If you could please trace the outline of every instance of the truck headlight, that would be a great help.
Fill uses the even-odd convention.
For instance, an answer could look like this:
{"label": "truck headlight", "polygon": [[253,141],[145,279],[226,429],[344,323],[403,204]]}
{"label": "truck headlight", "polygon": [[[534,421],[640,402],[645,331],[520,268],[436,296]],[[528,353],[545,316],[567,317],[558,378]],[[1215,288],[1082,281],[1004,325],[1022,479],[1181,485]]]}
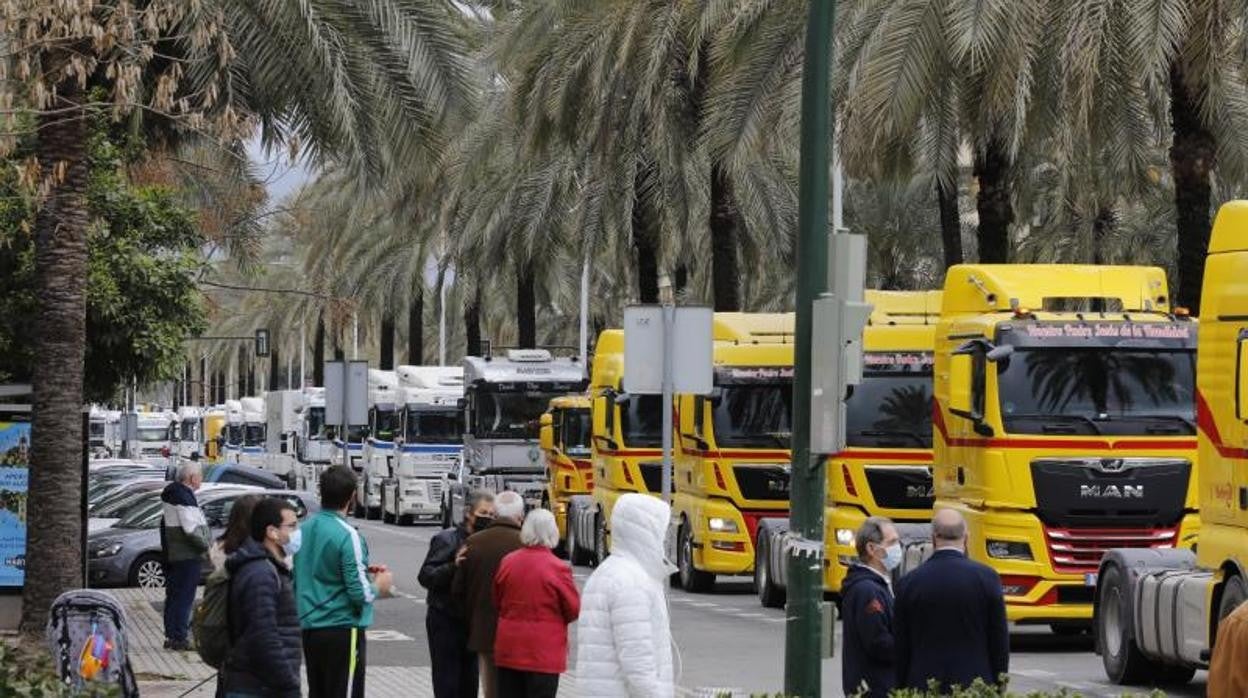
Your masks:
{"label": "truck headlight", "polygon": [[118,542],[93,550],[91,554],[91,558],[103,558],[117,555],[121,550],[123,546],[121,542]]}
{"label": "truck headlight", "polygon": [[854,544],[855,532],[851,529],[837,529],[835,535],[837,543],[843,546],[849,546]]}
{"label": "truck headlight", "polygon": [[708,519],[708,527],[712,532],[729,533],[737,533],[739,530],[735,520],[718,517],[713,517]]}
{"label": "truck headlight", "polygon": [[1003,559],[1024,560],[1029,561],[1034,560],[1029,544],[1024,542],[1020,542],[996,540],[989,539],[986,544],[987,553],[989,557],[996,559]]}

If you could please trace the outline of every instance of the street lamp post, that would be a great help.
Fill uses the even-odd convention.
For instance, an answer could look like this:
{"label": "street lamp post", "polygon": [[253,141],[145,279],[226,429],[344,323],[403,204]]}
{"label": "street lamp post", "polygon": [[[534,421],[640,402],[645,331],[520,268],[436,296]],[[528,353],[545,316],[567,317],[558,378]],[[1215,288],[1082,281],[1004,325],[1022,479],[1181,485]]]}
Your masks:
{"label": "street lamp post", "polygon": [[[797,264],[795,366],[793,405],[791,489],[791,534],[804,542],[822,541],[825,470],[824,459],[811,453],[813,303],[819,295],[827,290],[829,163],[829,141],[831,130],[830,70],[835,0],[810,0],[802,83],[799,189],[799,227],[796,249]],[[787,556],[788,584],[785,665],[785,694],[807,698],[821,696],[822,560],[819,556],[801,555],[795,550]]]}

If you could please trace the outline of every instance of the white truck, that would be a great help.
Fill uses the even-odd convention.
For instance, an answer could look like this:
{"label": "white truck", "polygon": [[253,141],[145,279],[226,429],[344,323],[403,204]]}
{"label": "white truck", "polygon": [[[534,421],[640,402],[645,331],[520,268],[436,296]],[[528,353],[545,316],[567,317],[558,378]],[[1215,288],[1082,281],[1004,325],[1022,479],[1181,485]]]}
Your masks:
{"label": "white truck", "polygon": [[135,414],[136,426],[133,436],[127,443],[127,455],[131,458],[162,465],[168,465],[177,445],[176,438],[177,415],[171,412],[159,411],[161,412],[140,412]]}
{"label": "white truck", "polygon": [[184,406],[179,408],[177,413],[178,423],[178,437],[176,453],[178,457],[188,459],[202,456],[203,428],[203,415],[200,407]]}
{"label": "white truck", "polygon": [[223,462],[234,464],[241,462],[242,451],[244,438],[244,425],[242,403],[238,400],[225,400],[225,410],[226,420],[222,433],[220,453]]}
{"label": "white truck", "polygon": [[448,473],[454,472],[462,456],[463,413],[461,404],[464,396],[462,367],[419,366],[404,365],[397,368],[399,384],[401,417],[392,477],[382,483],[382,517],[384,521],[401,524],[423,519],[438,521],[442,512],[442,493]]}
{"label": "white truck", "polygon": [[294,448],[296,459],[299,463],[298,490],[318,491],[320,473],[332,462],[333,442],[328,432],[325,417],[326,413],[324,387],[306,387],[303,391],[304,398],[302,404],[297,408],[298,422]]}
{"label": "white truck", "polygon": [[360,481],[356,494],[355,515],[366,519],[380,518],[382,505],[381,496],[382,483],[391,478],[396,442],[400,424],[400,399],[398,377],[394,371],[370,369],[368,373],[368,428],[364,439],[362,468],[358,470]]}
{"label": "white truck", "polygon": [[546,466],[539,442],[540,418],[547,411],[551,398],[584,391],[587,383],[584,365],[574,358],[556,357],[547,349],[508,349],[504,356],[464,357],[464,375],[466,406],[462,476],[448,475],[443,495],[442,512],[443,524],[460,521],[465,494],[472,489],[484,488],[496,492],[511,490],[521,493],[528,506],[539,506],[545,488]]}
{"label": "white truck", "polygon": [[285,479],[290,487],[294,488],[297,484],[298,474],[295,444],[300,425],[300,412],[307,398],[303,391],[295,390],[269,391],[265,397],[266,430],[265,437],[265,469]]}
{"label": "white truck", "polygon": [[245,397],[240,400],[243,423],[243,441],[238,462],[243,465],[259,468],[264,468],[266,459],[265,449],[266,441],[266,418],[264,397]]}
{"label": "white truck", "polygon": [[119,414],[93,404],[89,412],[88,436],[90,453],[92,458],[108,458],[115,454],[118,443],[118,434]]}

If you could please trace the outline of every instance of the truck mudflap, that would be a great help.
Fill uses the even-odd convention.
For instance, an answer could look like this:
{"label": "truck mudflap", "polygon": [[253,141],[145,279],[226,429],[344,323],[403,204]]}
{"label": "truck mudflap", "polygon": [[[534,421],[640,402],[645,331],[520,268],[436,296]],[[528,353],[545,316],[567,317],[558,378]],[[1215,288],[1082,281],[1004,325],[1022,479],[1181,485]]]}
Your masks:
{"label": "truck mudflap", "polygon": [[1180,673],[1204,664],[1202,657],[1206,642],[1204,606],[1204,586],[1209,580],[1209,574],[1197,571],[1195,553],[1186,549],[1114,549],[1105,554],[1098,571],[1093,605],[1096,651],[1101,654],[1108,678],[1120,684],[1131,684],[1157,672]]}

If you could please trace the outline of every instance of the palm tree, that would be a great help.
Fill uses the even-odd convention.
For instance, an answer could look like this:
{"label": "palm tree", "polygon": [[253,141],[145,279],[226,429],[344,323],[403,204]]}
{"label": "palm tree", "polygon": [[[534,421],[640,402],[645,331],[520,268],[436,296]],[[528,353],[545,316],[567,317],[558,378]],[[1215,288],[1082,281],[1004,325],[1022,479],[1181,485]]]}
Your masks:
{"label": "palm tree", "polygon": [[37,290],[43,319],[36,349],[42,358],[35,370],[32,458],[42,465],[32,473],[30,485],[31,524],[29,545],[40,550],[27,572],[41,581],[24,589],[23,626],[31,632],[42,626],[50,601],[64,589],[82,585],[84,577],[79,532],[80,453],[63,443],[80,443],[85,305],[83,297],[88,219],[84,195],[87,175],[84,114],[97,110],[100,94],[115,113],[139,115],[158,134],[171,140],[209,131],[232,140],[246,134],[249,123],[259,124],[265,144],[300,146],[313,160],[339,156],[376,175],[438,153],[445,115],[470,109],[473,89],[454,28],[459,15],[448,2],[371,0],[344,12],[338,3],[319,0],[297,4],[155,0],[129,12],[112,12],[112,3],[81,0],[48,5],[37,0],[21,0],[3,6],[17,82],[5,82],[5,103],[28,109],[37,125],[36,148],[45,198],[36,219]]}

